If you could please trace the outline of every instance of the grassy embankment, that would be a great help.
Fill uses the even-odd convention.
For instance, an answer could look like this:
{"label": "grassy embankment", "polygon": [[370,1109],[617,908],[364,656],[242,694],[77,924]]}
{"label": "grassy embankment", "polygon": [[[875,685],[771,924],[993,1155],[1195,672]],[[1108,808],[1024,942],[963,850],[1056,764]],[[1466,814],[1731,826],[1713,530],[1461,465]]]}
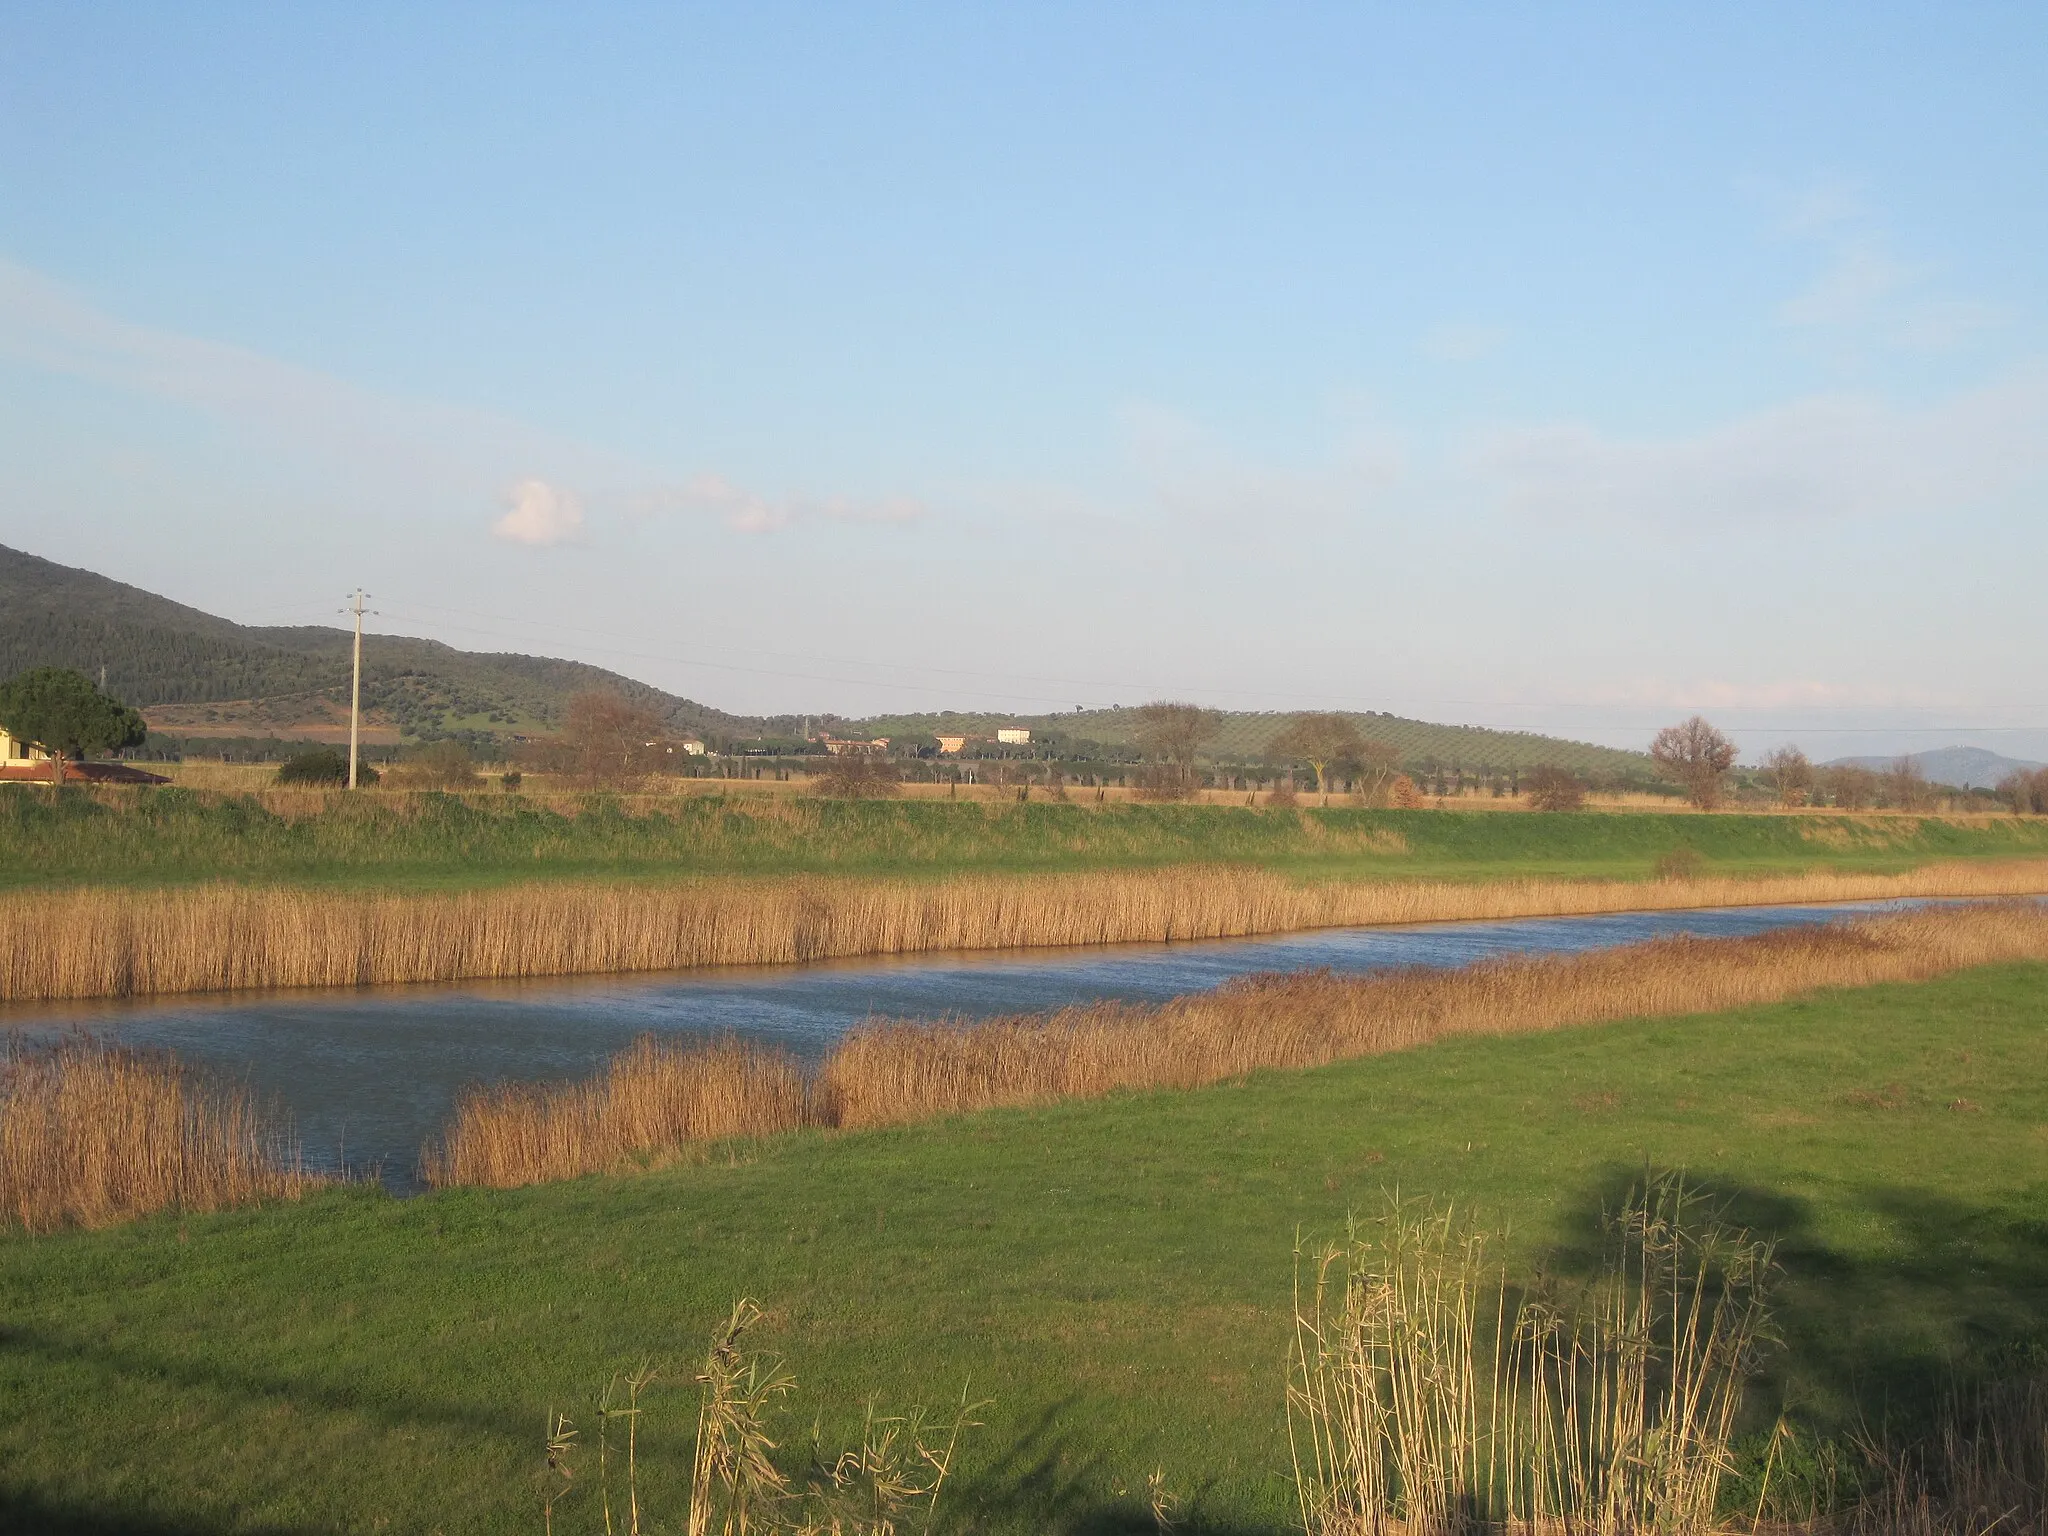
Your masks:
{"label": "grassy embankment", "polygon": [[[1513,1225],[1517,1268],[1575,1265],[1597,1214],[1645,1164],[1684,1167],[1782,1245],[1784,1351],[1751,1404],[1754,1430],[1785,1410],[1803,1437],[1777,1459],[1772,1511],[1798,1515],[1816,1471],[1811,1438],[1914,1419],[1956,1370],[2039,1365],[2048,1322],[2048,1083],[2041,1075],[2048,965],[2015,965],[1740,1010],[1500,1039],[1465,1039],[1308,1071],[1262,1073],[1216,1088],[998,1111],[852,1135],[808,1133],[719,1149],[663,1171],[501,1192],[457,1190],[399,1204],[363,1190],[318,1194],[300,1204],[0,1243],[0,1511],[40,1530],[535,1530],[541,1415],[552,1403],[592,1428],[591,1397],[615,1368],[690,1360],[736,1294],[756,1294],[807,1389],[790,1438],[803,1442],[813,1405],[825,1405],[828,1442],[857,1417],[862,1398],[943,1404],[969,1379],[996,1403],[968,1450],[953,1516],[991,1530],[1148,1529],[1143,1480],[1154,1468],[1194,1507],[1184,1529],[1279,1530],[1290,1517],[1281,1403],[1291,1249],[1298,1224],[1327,1235],[1385,1190],[1470,1203]],[[673,1509],[693,1415],[686,1382],[641,1423],[642,1488]],[[592,1529],[595,1510],[562,1506],[559,1528]],[[1742,1502],[1753,1497],[1761,1441],[1752,1441]]]}
{"label": "grassy embankment", "polygon": [[897,876],[1142,869],[1194,864],[1244,866],[1296,877],[1466,881],[1532,877],[1647,879],[1672,855],[1696,857],[1702,874],[1742,876],[1833,870],[1892,874],[1937,860],[2048,856],[2048,820],[1835,815],[1483,814],[1431,811],[857,801],[731,796],[644,797],[388,796],[284,791],[236,797],[185,791],[107,794],[14,789],[0,795],[0,883],[7,886],[174,885],[211,881],[434,890],[555,879],[797,875]]}

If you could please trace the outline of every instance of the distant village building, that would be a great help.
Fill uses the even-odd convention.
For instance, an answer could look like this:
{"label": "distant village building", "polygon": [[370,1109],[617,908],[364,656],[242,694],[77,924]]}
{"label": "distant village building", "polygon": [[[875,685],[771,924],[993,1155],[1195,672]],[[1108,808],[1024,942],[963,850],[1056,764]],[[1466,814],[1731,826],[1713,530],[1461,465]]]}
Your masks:
{"label": "distant village building", "polygon": [[1001,744],[1021,745],[1031,743],[1031,733],[1029,729],[1009,727],[1011,728],[999,728],[996,733],[996,741]]}
{"label": "distant village building", "polygon": [[691,756],[705,756],[707,748],[704,742],[696,739],[685,739],[677,743],[684,753]]}
{"label": "distant village building", "polygon": [[889,738],[879,738],[867,741],[834,739],[827,737],[823,742],[830,755],[865,754],[885,754],[889,745]]}
{"label": "distant village building", "polygon": [[969,738],[965,735],[940,735],[936,737],[941,754],[954,755],[962,751]]}

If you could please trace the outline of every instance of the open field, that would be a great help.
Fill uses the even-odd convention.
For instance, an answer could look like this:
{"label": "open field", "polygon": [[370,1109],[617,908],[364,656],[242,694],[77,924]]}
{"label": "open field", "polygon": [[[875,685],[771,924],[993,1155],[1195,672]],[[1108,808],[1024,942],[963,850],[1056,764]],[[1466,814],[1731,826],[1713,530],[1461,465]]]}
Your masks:
{"label": "open field", "polygon": [[249,796],[175,791],[50,791],[17,786],[0,793],[0,884],[18,886],[159,885],[219,881],[441,889],[562,878],[796,874],[915,875],[1147,868],[1189,864],[1250,866],[1290,875],[1399,880],[1646,879],[1676,855],[1707,875],[1793,874],[1820,869],[1893,874],[1938,860],[2048,857],[2048,818],[1876,815],[1465,814],[1436,810],[1278,809],[1183,805],[853,801],[750,794],[647,797],[331,793],[277,790]]}
{"label": "open field", "polygon": [[[767,1343],[787,1353],[806,1389],[788,1427],[801,1442],[816,1411],[836,1438],[872,1391],[887,1405],[993,1396],[966,1454],[952,1529],[1149,1531],[1144,1479],[1156,1468],[1191,1508],[1182,1530],[1277,1531],[1291,1516],[1281,1402],[1294,1231],[1330,1234],[1387,1188],[1474,1204],[1513,1227],[1517,1269],[1578,1263],[1596,1215],[1647,1164],[1684,1167],[1781,1244],[1783,1352],[1752,1399],[1739,1505],[1755,1497],[1762,1438],[1782,1406],[1801,1432],[1768,1511],[1797,1513],[1821,1463],[1812,1437],[1919,1416],[1953,1370],[2037,1361],[2048,1340],[2047,966],[2015,965],[1740,1010],[1507,1038],[1466,1039],[1308,1071],[1260,1073],[1216,1088],[1005,1110],[858,1134],[807,1133],[726,1148],[657,1172],[499,1192],[458,1190],[399,1204],[363,1190],[317,1195],[300,1204],[0,1243],[0,1509],[25,1529],[138,1531],[536,1530],[541,1417],[552,1403],[591,1426],[590,1400],[616,1368],[690,1361],[739,1293],[765,1302]],[[672,1510],[692,1413],[686,1387],[654,1398],[642,1431],[643,1489]],[[596,1529],[589,1504],[558,1509],[557,1529]]]}

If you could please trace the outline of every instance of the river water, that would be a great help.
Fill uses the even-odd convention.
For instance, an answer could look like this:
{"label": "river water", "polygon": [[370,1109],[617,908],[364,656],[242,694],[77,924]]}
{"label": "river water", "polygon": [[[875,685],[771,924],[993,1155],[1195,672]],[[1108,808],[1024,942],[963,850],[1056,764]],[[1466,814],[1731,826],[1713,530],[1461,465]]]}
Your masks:
{"label": "river water", "polygon": [[20,1041],[46,1041],[81,1028],[104,1040],[162,1049],[234,1076],[289,1112],[309,1168],[377,1171],[395,1192],[410,1191],[421,1144],[443,1125],[461,1088],[476,1081],[580,1077],[643,1033],[709,1037],[731,1032],[816,1058],[850,1027],[870,1017],[981,1017],[1104,1000],[1157,1001],[1210,989],[1246,973],[1318,969],[1352,974],[1405,966],[1455,967],[1506,953],[1574,953],[1679,933],[1735,937],[1919,902],[1712,909],[1326,930],[1254,939],[917,955],[793,966],[321,991],[220,994],[84,1004],[0,1006],[0,1030]]}

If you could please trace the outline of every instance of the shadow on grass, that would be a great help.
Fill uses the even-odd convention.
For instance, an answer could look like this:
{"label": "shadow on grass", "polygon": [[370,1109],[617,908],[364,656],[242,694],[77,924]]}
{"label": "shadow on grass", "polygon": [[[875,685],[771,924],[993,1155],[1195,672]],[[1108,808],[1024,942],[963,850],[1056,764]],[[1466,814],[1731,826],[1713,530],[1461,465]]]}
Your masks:
{"label": "shadow on grass", "polygon": [[[1046,1406],[985,1468],[959,1487],[951,1512],[956,1518],[963,1509],[972,1514],[971,1528],[1056,1533],[1064,1536],[1156,1536],[1161,1528],[1146,1500],[1141,1471],[1109,1465],[1100,1451],[1084,1446],[1059,1422],[1075,1401],[1071,1398]],[[1291,1526],[1243,1522],[1204,1508],[1206,1489],[1174,1489],[1183,1499],[1171,1518],[1175,1536],[1273,1536]],[[1105,1497],[1104,1488],[1135,1482],[1137,1490],[1121,1498]],[[950,1526],[942,1511],[940,1527]]]}
{"label": "shadow on grass", "polygon": [[80,1364],[118,1380],[147,1380],[249,1401],[286,1402],[330,1413],[350,1413],[384,1427],[447,1426],[465,1433],[529,1438],[532,1429],[525,1418],[452,1401],[416,1402],[404,1406],[351,1388],[311,1382],[307,1379],[233,1369],[220,1363],[109,1345],[39,1328],[0,1324],[0,1353],[23,1355],[45,1363]]}
{"label": "shadow on grass", "polygon": [[[92,1506],[49,1497],[31,1490],[0,1488],[0,1530],[49,1536],[209,1536],[221,1528],[216,1520],[188,1519]],[[317,1527],[274,1525],[242,1528],[253,1536],[312,1536]]]}
{"label": "shadow on grass", "polygon": [[[1868,1236],[1860,1251],[1841,1245],[1821,1231],[1810,1202],[1797,1195],[1692,1170],[1685,1181],[1730,1222],[1775,1241],[1782,1274],[1773,1294],[1773,1312],[1782,1341],[1749,1396],[1750,1416],[1768,1426],[1781,1411],[1820,1434],[1924,1432],[1944,1398],[1959,1386],[2039,1371],[2048,1360],[2048,1193],[2027,1204],[1980,1205],[1913,1190],[1874,1185],[1840,1197],[1833,1224],[1861,1228]],[[1600,1263],[1602,1221],[1643,1181],[1643,1170],[1613,1168],[1592,1184],[1568,1214],[1545,1266],[1564,1278],[1590,1277]]]}

